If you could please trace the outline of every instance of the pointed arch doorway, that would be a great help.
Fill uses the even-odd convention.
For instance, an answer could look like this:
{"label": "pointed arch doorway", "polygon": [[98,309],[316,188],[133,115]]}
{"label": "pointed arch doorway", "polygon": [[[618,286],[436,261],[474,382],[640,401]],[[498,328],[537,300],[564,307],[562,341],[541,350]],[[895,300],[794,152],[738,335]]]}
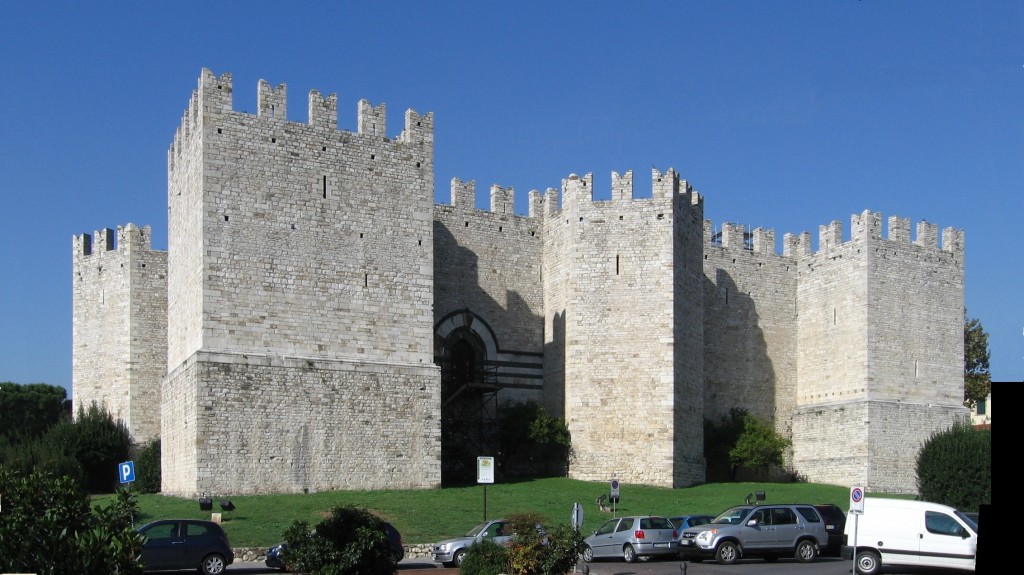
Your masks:
{"label": "pointed arch doorway", "polygon": [[436,351],[441,371],[442,485],[472,484],[476,479],[476,462],[478,456],[497,456],[497,426],[498,386],[496,368],[488,365],[487,357],[488,345],[473,328],[475,316],[471,312],[463,311],[456,326],[452,326],[451,318],[446,322],[451,329],[436,331],[440,345]]}

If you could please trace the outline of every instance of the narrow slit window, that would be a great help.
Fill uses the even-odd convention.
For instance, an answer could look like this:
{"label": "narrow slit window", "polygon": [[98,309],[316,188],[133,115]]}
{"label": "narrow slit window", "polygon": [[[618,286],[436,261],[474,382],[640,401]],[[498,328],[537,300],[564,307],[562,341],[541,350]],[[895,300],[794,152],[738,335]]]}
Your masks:
{"label": "narrow slit window", "polygon": [[327,197],[327,177],[325,174],[322,178],[322,188],[323,198],[326,199]]}
{"label": "narrow slit window", "polygon": [[620,256],[617,254],[615,258],[615,271],[616,275],[619,275],[620,271]]}

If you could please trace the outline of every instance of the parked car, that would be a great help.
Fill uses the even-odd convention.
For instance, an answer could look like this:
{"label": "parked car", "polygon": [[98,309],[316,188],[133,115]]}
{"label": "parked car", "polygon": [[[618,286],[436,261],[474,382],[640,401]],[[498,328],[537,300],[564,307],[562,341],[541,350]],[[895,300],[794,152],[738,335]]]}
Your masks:
{"label": "parked car", "polygon": [[219,524],[210,521],[186,519],[166,519],[148,523],[138,528],[137,532],[145,536],[145,542],[142,548],[140,560],[146,571],[194,569],[205,575],[220,575],[234,561],[234,555],[226,534]]}
{"label": "parked car", "polygon": [[675,556],[678,550],[678,531],[673,523],[668,518],[657,516],[628,516],[608,520],[591,535],[584,540],[585,546],[583,553],[583,561],[590,562],[598,558],[621,557],[626,563],[631,563],[642,557]]}
{"label": "parked car", "polygon": [[[395,563],[400,562],[404,557],[404,548],[400,532],[391,524],[387,522],[383,522],[384,530],[390,544]],[[287,570],[287,566],[284,561],[282,555],[288,548],[287,543],[279,543],[269,548],[266,554],[265,563],[267,567],[282,570]]]}
{"label": "parked car", "polygon": [[[678,542],[681,546],[682,535],[685,529],[692,527],[709,523],[714,519],[714,515],[701,515],[687,515],[671,517],[670,520],[675,526],[679,534]],[[680,549],[679,554],[680,558],[686,558],[685,551]]]}
{"label": "parked car", "polygon": [[828,534],[828,543],[820,548],[820,555],[825,556],[840,556],[841,549],[843,542],[843,536],[846,520],[846,514],[841,508],[833,504],[815,504],[814,506],[819,512],[825,520],[825,527]]}
{"label": "parked car", "polygon": [[814,506],[809,504],[775,504],[771,505],[743,505],[730,508],[719,515],[710,523],[686,529],[682,534],[680,551],[689,559],[697,561],[713,557],[721,564],[733,564],[742,557],[759,556],[768,561],[773,561],[784,555],[794,556],[800,562],[810,562],[816,557],[821,546],[827,545],[828,536],[822,516]]}
{"label": "parked car", "polygon": [[485,521],[475,526],[463,536],[444,540],[432,545],[432,557],[434,561],[442,563],[445,567],[460,567],[465,557],[466,552],[470,546],[484,539],[488,539],[505,546],[512,537],[511,529],[505,519],[496,519]]}
{"label": "parked car", "polygon": [[933,567],[975,571],[978,542],[977,523],[954,508],[945,505],[923,501],[872,497],[865,497],[863,511],[857,518],[850,516],[845,527],[846,543],[841,549],[842,557],[847,560],[854,559],[858,575],[875,575],[885,566],[912,566],[916,568]]}

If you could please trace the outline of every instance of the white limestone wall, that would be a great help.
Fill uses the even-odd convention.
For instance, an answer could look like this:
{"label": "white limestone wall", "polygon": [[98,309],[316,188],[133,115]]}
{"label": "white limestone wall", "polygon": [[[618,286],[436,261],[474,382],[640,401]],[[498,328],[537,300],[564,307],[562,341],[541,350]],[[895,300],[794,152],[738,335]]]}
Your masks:
{"label": "white limestone wall", "polygon": [[[181,408],[166,404],[164,426],[178,425],[195,433],[195,461],[187,461],[190,445],[174,445],[164,450],[164,492],[191,497],[205,492],[218,496],[336,490],[429,488],[440,486],[440,380],[436,366],[381,364],[200,352],[184,372],[174,376],[166,393],[181,402]],[[186,461],[178,463],[168,453],[186,453]]]}
{"label": "white limestone wall", "polygon": [[[73,243],[73,348],[72,393],[73,409],[87,408],[94,402],[125,423],[136,443],[145,443],[159,435],[160,383],[165,372],[166,358],[166,253],[151,249],[151,229],[128,224],[114,231],[109,229],[74,237]],[[91,253],[84,253],[90,244]]]}

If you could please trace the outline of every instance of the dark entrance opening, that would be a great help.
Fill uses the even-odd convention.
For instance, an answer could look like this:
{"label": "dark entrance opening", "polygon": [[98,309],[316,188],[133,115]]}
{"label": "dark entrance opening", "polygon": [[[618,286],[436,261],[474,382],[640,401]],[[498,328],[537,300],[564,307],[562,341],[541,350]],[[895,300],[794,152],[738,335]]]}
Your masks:
{"label": "dark entrance opening", "polygon": [[486,365],[484,348],[479,338],[468,329],[462,328],[452,332],[445,341],[444,354],[441,359],[441,385],[442,485],[470,484],[476,481],[476,464],[478,456],[497,456],[497,395],[498,389],[496,368]]}

